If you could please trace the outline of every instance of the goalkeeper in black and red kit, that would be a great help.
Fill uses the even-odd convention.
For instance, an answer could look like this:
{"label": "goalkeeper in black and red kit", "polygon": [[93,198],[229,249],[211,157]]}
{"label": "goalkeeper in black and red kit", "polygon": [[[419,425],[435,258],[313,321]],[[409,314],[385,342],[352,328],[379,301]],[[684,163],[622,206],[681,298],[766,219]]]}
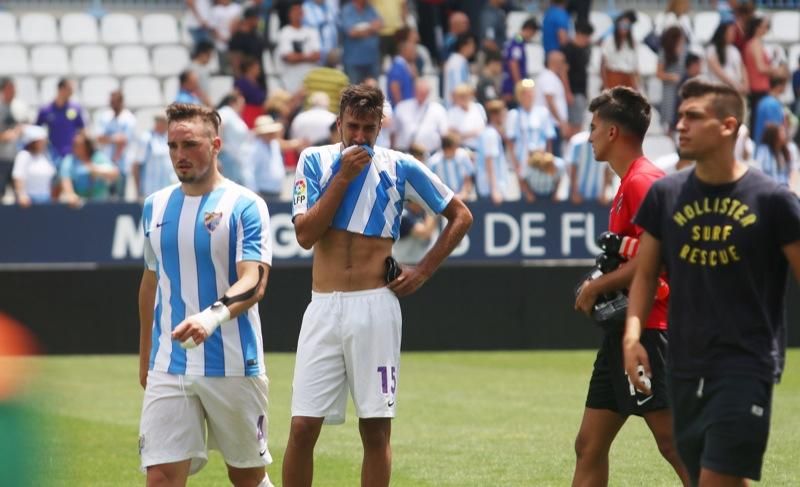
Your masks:
{"label": "goalkeeper in black and red kit", "polygon": [[[644,418],[654,437],[661,453],[674,469],[684,485],[688,485],[688,477],[673,445],[671,416],[667,403],[665,369],[667,342],[667,299],[658,299],[655,303],[649,316],[641,341],[649,353],[652,372],[650,379],[652,395],[645,395],[635,389],[625,374],[622,351],[622,326],[609,326],[595,361],[582,421],[575,445],[577,458],[573,486],[608,485],[608,455],[612,442],[629,416],[636,415]],[[626,246],[615,250],[633,254],[628,247],[634,243],[643,230],[631,222],[653,182],[665,174],[643,156],[642,143],[650,122],[650,103],[639,93],[624,86],[605,91],[591,102],[589,109],[593,114],[589,139],[597,161],[607,161],[622,181],[610,210],[609,230],[620,237],[632,237],[631,241],[609,236],[599,243],[606,246],[606,254],[614,245]],[[599,297],[629,288],[637,263],[634,256],[616,269],[583,283],[576,298],[575,308],[591,316]]]}

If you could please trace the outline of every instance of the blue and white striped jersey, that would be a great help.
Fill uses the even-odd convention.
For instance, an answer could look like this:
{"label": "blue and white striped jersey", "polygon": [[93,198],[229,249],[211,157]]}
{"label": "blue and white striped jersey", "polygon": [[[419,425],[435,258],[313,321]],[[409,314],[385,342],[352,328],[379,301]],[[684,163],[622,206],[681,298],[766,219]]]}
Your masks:
{"label": "blue and white striped jersey", "polygon": [[428,167],[444,182],[446,186],[456,192],[460,192],[463,186],[466,177],[470,176],[474,176],[475,169],[469,153],[466,149],[460,147],[456,149],[452,158],[447,158],[442,150],[438,151],[429,158],[428,163]]}
{"label": "blue and white striped jersey", "polygon": [[510,110],[507,116],[505,125],[507,137],[514,141],[514,149],[515,155],[520,164],[526,165],[529,152],[537,150],[546,150],[547,140],[555,138],[556,134],[551,115],[545,107],[539,106],[533,106],[529,112],[520,107]]}
{"label": "blue and white striped jersey", "polygon": [[[434,213],[441,213],[453,197],[453,192],[429,169],[411,156],[400,152],[375,146],[372,160],[356,178],[350,182],[342,201],[334,216],[330,227],[368,236],[398,239],[401,213],[403,202],[408,199],[415,201]],[[306,148],[301,154],[297,166],[293,197],[293,217],[305,213],[316,203],[340,168],[342,144]]]}
{"label": "blue and white striped jersey", "polygon": [[470,84],[470,77],[469,62],[461,53],[455,52],[448,57],[444,67],[444,82],[443,87],[444,91],[443,96],[445,103],[448,107],[452,105],[452,94],[454,89],[461,84]]}
{"label": "blue and white striped jersey", "polygon": [[479,196],[483,198],[489,197],[491,193],[486,167],[486,159],[491,157],[497,190],[504,196],[509,179],[508,172],[508,164],[505,155],[505,150],[500,133],[498,132],[496,128],[490,125],[483,132],[479,138],[476,163],[476,189]]}
{"label": "blue and white striped jersey", "polygon": [[583,131],[570,138],[566,162],[570,165],[575,167],[575,171],[574,176],[576,180],[571,182],[578,189],[578,193],[586,200],[598,200],[605,192],[607,164],[598,162],[594,158],[592,146],[589,140],[590,133],[587,131]]}
{"label": "blue and white striped jersey", "polygon": [[269,214],[265,202],[253,192],[226,179],[211,192],[202,196],[186,196],[178,184],[162,189],[145,200],[142,221],[145,234],[145,259],[147,268],[156,272],[158,285],[155,307],[150,360],[150,370],[182,375],[221,376],[249,376],[265,373],[260,319],[257,304],[234,319],[224,323],[200,346],[187,350],[171,339],[171,331],[186,318],[210,306],[238,280],[236,264],[242,261],[258,261],[271,265],[272,249]]}

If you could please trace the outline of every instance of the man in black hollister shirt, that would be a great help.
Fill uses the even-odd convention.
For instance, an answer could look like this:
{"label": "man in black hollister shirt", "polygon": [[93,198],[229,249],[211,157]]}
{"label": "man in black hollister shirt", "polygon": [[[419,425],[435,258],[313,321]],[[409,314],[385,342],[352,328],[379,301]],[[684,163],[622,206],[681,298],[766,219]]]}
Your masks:
{"label": "man in black hollister shirt", "polygon": [[[692,79],[682,87],[678,122],[679,148],[682,157],[696,160],[696,166],[654,182],[634,221],[645,230],[640,243],[637,269],[631,289],[623,346],[627,373],[633,378],[639,363],[649,372],[648,358],[638,340],[655,291],[656,279],[663,263],[670,279],[668,375],[677,449],[691,476],[693,485],[742,485],[745,478],[759,480],[769,429],[772,389],[782,372],[785,353],[784,299],[789,265],[800,280],[800,203],[795,195],[757,170],[735,160],[733,152],[739,121],[743,119],[743,101],[732,88]],[[647,392],[643,376],[637,386]]]}

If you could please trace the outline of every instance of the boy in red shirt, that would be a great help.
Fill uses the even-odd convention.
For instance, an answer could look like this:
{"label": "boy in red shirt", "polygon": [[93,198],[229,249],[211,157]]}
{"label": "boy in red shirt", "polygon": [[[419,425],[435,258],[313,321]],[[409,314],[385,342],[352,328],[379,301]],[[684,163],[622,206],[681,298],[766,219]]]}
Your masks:
{"label": "boy in red shirt", "polygon": [[[666,354],[667,302],[665,298],[655,302],[642,337],[642,342],[650,354],[653,373],[651,379],[653,395],[646,396],[635,390],[625,374],[621,344],[622,328],[608,328],[595,361],[581,426],[575,444],[577,458],[573,486],[608,485],[608,455],[611,444],[630,414],[644,418],[654,437],[662,455],[673,467],[684,485],[688,485],[688,477],[673,445],[671,416],[667,401],[665,363]],[[621,184],[610,209],[609,230],[621,236],[638,238],[643,230],[631,222],[653,182],[665,174],[643,156],[642,143],[650,122],[650,104],[640,93],[625,86],[605,91],[591,102],[589,109],[593,114],[589,139],[597,161],[606,161],[621,178]],[[635,257],[616,270],[584,283],[576,299],[575,308],[589,315],[599,296],[630,287],[637,261]]]}

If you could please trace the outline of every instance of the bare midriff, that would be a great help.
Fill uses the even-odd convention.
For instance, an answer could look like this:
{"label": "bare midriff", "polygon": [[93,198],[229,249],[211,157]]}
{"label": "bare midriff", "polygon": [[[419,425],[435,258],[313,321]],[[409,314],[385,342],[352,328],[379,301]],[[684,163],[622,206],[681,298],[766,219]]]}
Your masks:
{"label": "bare midriff", "polygon": [[385,260],[391,253],[393,241],[388,238],[369,237],[351,232],[330,228],[314,246],[314,252],[312,276],[313,280],[312,289],[318,292],[330,292],[337,291],[346,292],[373,289],[385,286]]}

